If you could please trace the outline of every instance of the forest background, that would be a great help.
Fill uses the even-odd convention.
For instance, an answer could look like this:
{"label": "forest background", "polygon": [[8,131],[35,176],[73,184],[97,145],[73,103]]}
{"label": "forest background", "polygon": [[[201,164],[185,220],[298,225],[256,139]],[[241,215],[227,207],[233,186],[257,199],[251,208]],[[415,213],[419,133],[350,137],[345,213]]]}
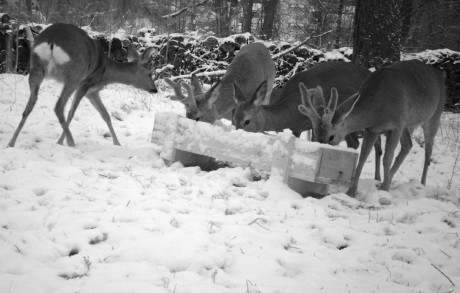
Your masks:
{"label": "forest background", "polygon": [[[448,74],[446,81],[448,88],[446,109],[460,111],[460,26],[460,0],[290,0],[286,1],[274,0],[115,0],[91,1],[65,0],[0,0],[0,68],[0,72],[13,72],[27,74],[30,52],[25,33],[21,33],[21,28],[30,24],[43,24],[60,22],[71,23],[101,34],[97,38],[101,40],[109,57],[122,61],[126,59],[126,46],[133,41],[138,47],[156,45],[159,53],[152,58],[151,67],[157,71],[156,78],[185,75],[195,72],[204,71],[224,72],[242,43],[249,42],[253,36],[267,43],[273,57],[277,71],[277,85],[281,85],[294,74],[325,60],[324,53],[338,48],[343,57],[333,58],[339,60],[348,59],[367,68],[376,68],[407,58],[407,54],[420,53],[415,58],[446,70]],[[282,56],[280,52],[302,43],[303,47]],[[128,44],[117,38],[120,31],[129,36]],[[151,41],[142,43],[135,36],[145,37],[147,32]],[[426,50],[444,49],[440,52],[425,54]],[[246,33],[241,42],[234,35]],[[214,82],[218,75],[213,77],[206,82]]]}
{"label": "forest background", "polygon": [[[122,28],[133,35],[141,28],[154,28],[157,34],[168,33],[184,33],[194,31],[205,33],[212,32],[218,37],[225,37],[232,34],[248,32],[263,40],[275,40],[291,42],[300,41],[311,35],[320,35],[331,30],[331,33],[314,39],[310,45],[325,49],[353,46],[354,23],[356,7],[365,2],[371,7],[383,6],[376,0],[289,0],[285,1],[275,0],[119,0],[87,1],[71,0],[0,0],[0,13],[8,13],[23,23],[30,21],[41,23],[67,22],[82,26],[89,26],[96,31],[110,33]],[[447,48],[456,51],[460,51],[460,0],[386,0],[387,6],[398,7],[385,15],[401,20],[402,26],[401,43],[404,51],[417,52],[429,49]],[[378,18],[378,11],[369,11],[370,16]]]}

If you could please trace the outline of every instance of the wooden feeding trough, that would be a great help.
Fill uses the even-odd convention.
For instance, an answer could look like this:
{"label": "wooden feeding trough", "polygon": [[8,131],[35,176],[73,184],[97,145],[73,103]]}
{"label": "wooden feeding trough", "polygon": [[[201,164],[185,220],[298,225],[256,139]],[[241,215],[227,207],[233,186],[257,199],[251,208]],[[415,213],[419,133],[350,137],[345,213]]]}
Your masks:
{"label": "wooden feeding trough", "polygon": [[180,116],[174,113],[156,113],[154,127],[151,142],[162,146],[160,157],[171,162],[178,161],[184,162],[193,154],[201,156],[210,157],[239,164],[250,164],[255,168],[271,172],[271,176],[278,174],[287,185],[304,196],[311,195],[327,195],[329,184],[347,186],[351,184],[358,157],[358,153],[354,150],[342,147],[334,147],[296,138],[289,134],[283,133],[276,135],[268,135],[260,133],[252,133],[241,130],[230,130],[223,127],[202,122],[197,122]]}

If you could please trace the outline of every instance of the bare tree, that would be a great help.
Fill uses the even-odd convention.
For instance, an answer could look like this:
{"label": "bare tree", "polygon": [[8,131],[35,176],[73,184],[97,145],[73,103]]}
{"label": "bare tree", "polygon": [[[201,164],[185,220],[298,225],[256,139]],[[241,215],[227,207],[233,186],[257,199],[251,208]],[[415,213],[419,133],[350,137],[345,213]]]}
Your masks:
{"label": "bare tree", "polygon": [[243,11],[242,30],[243,33],[248,32],[250,33],[252,30],[253,7],[254,1],[252,0],[242,0]]}
{"label": "bare tree", "polygon": [[400,61],[402,24],[401,15],[401,5],[403,0],[388,0],[384,1],[376,0],[357,0],[355,16],[353,50],[353,62],[361,65],[367,68],[374,67],[379,67],[385,64]]}
{"label": "bare tree", "polygon": [[337,24],[336,35],[335,44],[335,48],[339,48],[340,46],[340,42],[342,26],[342,17],[343,13],[344,5],[345,0],[339,0],[339,3],[337,13]]}
{"label": "bare tree", "polygon": [[261,33],[261,38],[267,40],[271,39],[273,35],[273,31],[274,27],[275,17],[279,0],[264,0],[263,3],[263,8],[264,16],[262,28]]}

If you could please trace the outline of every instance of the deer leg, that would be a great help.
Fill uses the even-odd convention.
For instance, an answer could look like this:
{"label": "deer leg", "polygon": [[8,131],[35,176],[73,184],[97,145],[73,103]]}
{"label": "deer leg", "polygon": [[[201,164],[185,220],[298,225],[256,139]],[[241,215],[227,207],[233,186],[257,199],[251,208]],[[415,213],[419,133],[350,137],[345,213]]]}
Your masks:
{"label": "deer leg", "polygon": [[[78,106],[86,92],[87,92],[88,88],[87,86],[81,86],[76,90],[72,103],[71,107],[69,110],[66,122],[67,123],[67,127],[70,127],[70,124],[78,107]],[[61,145],[63,144],[63,141],[65,137],[66,136],[64,130],[63,132],[57,143]]]}
{"label": "deer leg", "polygon": [[375,178],[376,180],[381,181],[380,169],[380,165],[382,153],[381,142],[381,135],[378,135],[378,137],[374,145],[375,155]]}
{"label": "deer leg", "polygon": [[113,128],[110,116],[102,102],[98,92],[92,92],[87,94],[87,96],[90,100],[92,104],[100,114],[103,119],[106,123],[109,129],[113,139],[113,144],[116,145],[120,146],[120,144]]}
{"label": "deer leg", "polygon": [[357,165],[353,180],[353,185],[348,189],[347,194],[348,195],[352,197],[354,197],[355,193],[356,193],[361,172],[363,167],[366,160],[369,155],[373,145],[374,145],[376,140],[377,140],[378,134],[367,130],[365,130],[364,133],[363,141],[359,158],[358,165]]}
{"label": "deer leg", "polygon": [[426,184],[426,180],[429,164],[430,166],[431,160],[432,151],[434,140],[434,139],[438,130],[440,122],[440,114],[436,115],[423,125],[424,134],[425,142],[425,158],[423,171],[422,175],[421,182],[424,186]]}
{"label": "deer leg", "polygon": [[41,67],[36,67],[31,70],[29,77],[30,96],[28,102],[24,111],[22,115],[22,118],[15,132],[8,145],[10,147],[14,147],[16,140],[26,121],[29,115],[32,111],[36,103],[40,86],[44,78],[44,73]]}
{"label": "deer leg", "polygon": [[400,140],[401,144],[401,149],[392,166],[390,172],[390,182],[392,181],[393,177],[401,165],[412,147],[412,142],[410,133],[408,129],[407,128],[403,130]]}
{"label": "deer leg", "polygon": [[59,121],[67,139],[67,144],[72,147],[75,146],[73,138],[69,129],[66,122],[64,115],[64,109],[67,102],[70,96],[73,92],[75,90],[75,86],[70,83],[65,83],[60,96],[57,102],[54,110],[57,117]]}
{"label": "deer leg", "polygon": [[391,183],[391,171],[390,171],[394,156],[394,152],[401,137],[403,129],[395,129],[395,130],[387,132],[387,137],[384,156],[383,157],[383,161],[384,179],[381,188],[383,190],[388,191]]}

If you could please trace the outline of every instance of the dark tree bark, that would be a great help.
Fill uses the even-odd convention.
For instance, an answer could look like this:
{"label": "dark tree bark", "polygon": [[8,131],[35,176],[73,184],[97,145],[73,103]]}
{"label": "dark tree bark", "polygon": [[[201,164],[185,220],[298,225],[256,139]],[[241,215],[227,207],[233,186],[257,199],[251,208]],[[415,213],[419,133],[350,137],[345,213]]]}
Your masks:
{"label": "dark tree bark", "polygon": [[230,12],[229,10],[230,8],[226,0],[214,0],[214,7],[216,15],[216,22],[217,26],[216,29],[216,33],[218,37],[227,37],[230,31]]}
{"label": "dark tree bark", "polygon": [[254,1],[252,0],[243,0],[242,2],[243,8],[243,12],[242,29],[242,33],[248,32],[251,33],[252,31],[252,27],[253,9],[253,5]]}
{"label": "dark tree bark", "polygon": [[278,10],[276,9],[279,2],[279,0],[266,0],[263,2],[264,8],[264,18],[261,33],[262,34],[261,38],[265,40],[268,40],[272,38],[273,34],[273,30],[276,12]]}
{"label": "dark tree bark", "polygon": [[392,63],[400,60],[402,26],[401,7],[402,0],[388,0],[384,1],[378,0],[357,0],[355,16],[353,50],[353,62],[361,65],[367,68],[374,67],[378,68],[385,64]]}
{"label": "dark tree bark", "polygon": [[5,71],[7,73],[13,73],[14,69],[14,61],[15,57],[13,51],[13,49],[14,37],[12,32],[9,32],[5,34],[6,36],[6,52]]}
{"label": "dark tree bark", "polygon": [[32,17],[32,0],[27,0],[25,1],[26,7],[26,12],[29,17]]}
{"label": "dark tree bark", "polygon": [[337,14],[337,26],[335,44],[335,48],[339,48],[340,46],[340,42],[342,27],[342,18],[344,6],[344,1],[346,0],[339,0],[339,2]]}
{"label": "dark tree bark", "polygon": [[411,20],[413,12],[413,0],[402,0],[401,12],[402,18],[402,30],[401,37],[402,42],[404,42],[409,35],[409,33],[411,25]]}

